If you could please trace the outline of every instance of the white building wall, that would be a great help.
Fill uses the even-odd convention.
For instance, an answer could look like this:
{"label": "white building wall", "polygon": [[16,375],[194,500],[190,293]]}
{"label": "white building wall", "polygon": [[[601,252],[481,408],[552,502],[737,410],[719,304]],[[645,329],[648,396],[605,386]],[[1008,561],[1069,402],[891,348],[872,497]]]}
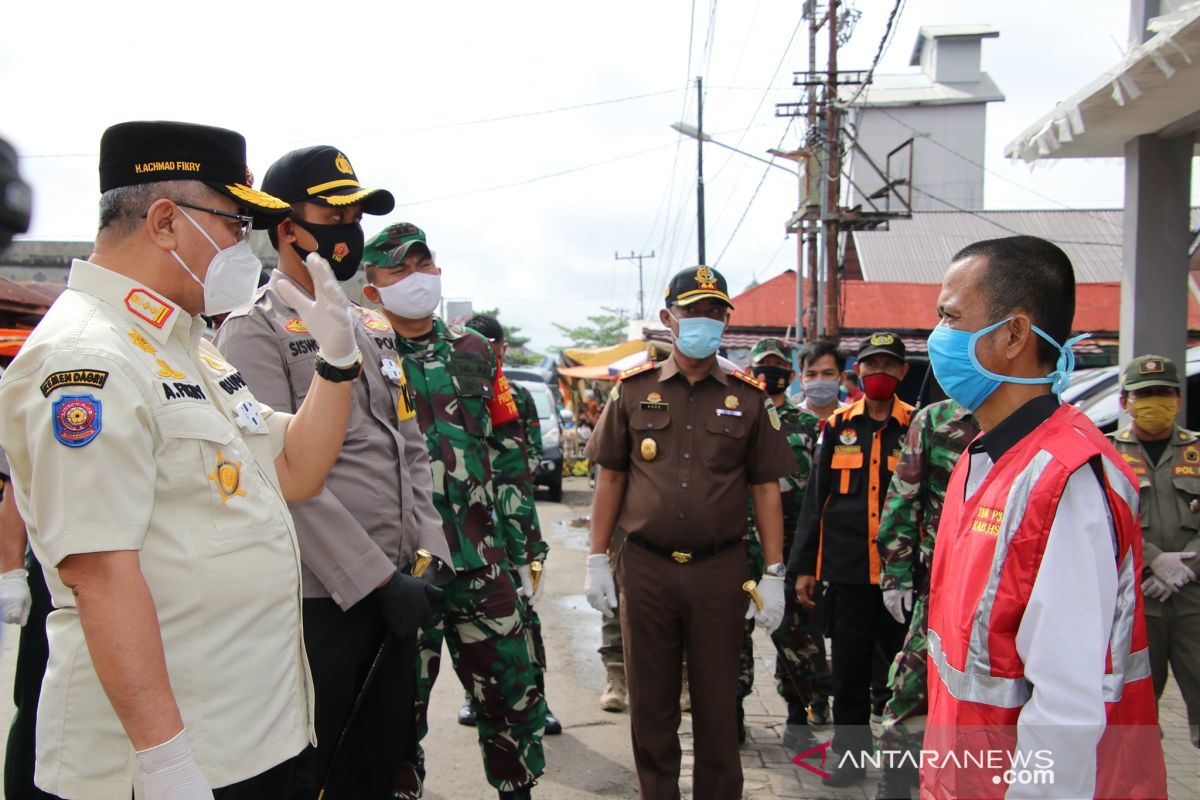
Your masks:
{"label": "white building wall", "polygon": [[[855,113],[859,144],[883,171],[888,152],[913,137],[913,182],[912,201],[914,210],[982,209],[984,176],[982,165],[984,161],[986,103],[939,105],[857,109]],[[883,181],[862,157],[851,153],[851,178],[863,192],[850,188],[850,207],[861,204],[864,210],[871,210],[864,196],[883,186]],[[900,153],[892,162],[892,178],[906,177],[908,166]],[[935,141],[966,157],[970,162],[933,143]],[[899,211],[900,205],[893,196],[890,210]]]}

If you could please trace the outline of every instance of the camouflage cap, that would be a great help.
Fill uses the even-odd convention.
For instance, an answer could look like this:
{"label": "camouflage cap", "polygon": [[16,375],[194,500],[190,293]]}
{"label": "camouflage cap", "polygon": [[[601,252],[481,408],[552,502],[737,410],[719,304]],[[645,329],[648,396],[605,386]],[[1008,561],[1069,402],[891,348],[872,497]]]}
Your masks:
{"label": "camouflage cap", "polygon": [[365,246],[362,260],[364,265],[368,267],[393,268],[399,265],[413,247],[419,246],[432,257],[432,252],[428,246],[425,233],[412,223],[399,223],[389,226],[371,239]]}
{"label": "camouflage cap", "polygon": [[755,343],[750,352],[751,365],[756,365],[764,358],[769,355],[774,355],[790,363],[791,359],[792,348],[779,338],[770,337],[761,339]]}
{"label": "camouflage cap", "polygon": [[1163,386],[1179,389],[1181,385],[1177,369],[1175,365],[1170,359],[1156,355],[1146,355],[1136,358],[1127,365],[1121,376],[1121,385],[1123,390],[1130,391],[1157,386]]}

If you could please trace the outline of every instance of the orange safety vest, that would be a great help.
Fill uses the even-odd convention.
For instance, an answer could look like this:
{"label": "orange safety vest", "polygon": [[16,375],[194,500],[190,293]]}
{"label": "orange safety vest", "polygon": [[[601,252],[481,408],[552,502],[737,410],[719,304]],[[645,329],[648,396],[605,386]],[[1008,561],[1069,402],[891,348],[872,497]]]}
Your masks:
{"label": "orange safety vest", "polygon": [[1098,745],[1095,798],[1166,798],[1166,777],[1150,669],[1140,587],[1142,560],[1137,481],[1111,445],[1087,418],[1071,405],[1062,405],[1050,418],[1000,458],[971,498],[963,498],[971,458],[966,454],[953,470],[940,523],[932,571],[928,634],[929,706],[921,774],[921,797],[950,798],[1002,798],[1010,783],[1029,780],[1039,768],[1064,774],[1079,767],[1053,761],[1053,754],[1032,758],[1015,754],[1018,715],[1037,687],[1024,676],[1024,665],[1017,652],[1016,635],[1031,594],[1060,499],[1070,475],[1090,462],[1101,481],[1115,527],[1113,542],[1118,578],[1116,603],[1103,681],[1107,725]]}

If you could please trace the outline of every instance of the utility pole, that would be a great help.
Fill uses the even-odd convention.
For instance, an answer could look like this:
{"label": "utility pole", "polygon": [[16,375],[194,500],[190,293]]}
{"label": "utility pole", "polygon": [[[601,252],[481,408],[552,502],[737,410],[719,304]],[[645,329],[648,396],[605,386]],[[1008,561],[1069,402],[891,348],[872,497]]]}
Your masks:
{"label": "utility pole", "polygon": [[638,278],[639,282],[638,301],[638,320],[645,320],[643,281],[643,258],[654,258],[656,253],[652,250],[651,254],[639,254],[635,255],[632,249],[629,256],[621,256],[615,252],[614,255],[615,260],[636,260],[638,264]]}
{"label": "utility pole", "polygon": [[[804,330],[808,337],[816,338],[818,329],[817,319],[818,315],[817,304],[820,263],[818,259],[818,239],[819,223],[808,221],[804,223],[804,239],[806,243],[808,279]],[[808,86],[808,129],[806,144],[811,153],[806,162],[806,181],[813,181],[814,166],[824,172],[823,161],[819,155],[817,134],[818,102],[818,90],[814,82]],[[817,34],[820,24],[817,14],[817,0],[808,0],[809,42],[809,75],[815,75],[817,68]],[[803,206],[811,192],[806,192],[806,199],[802,202]]]}
{"label": "utility pole", "polygon": [[699,132],[697,137],[698,147],[698,169],[697,188],[698,210],[698,265],[706,265],[705,234],[705,213],[703,167],[703,154],[702,156],[704,134],[703,123],[703,100],[702,77],[696,76],[696,84],[698,101],[697,114],[698,121],[697,126]]}
{"label": "utility pole", "polygon": [[838,241],[840,210],[840,183],[841,157],[840,114],[837,106],[838,92],[838,73],[837,62],[838,40],[837,12],[839,4],[838,0],[830,0],[828,16],[829,39],[828,74],[825,99],[826,105],[826,132],[827,154],[824,171],[827,191],[825,229],[825,278],[824,307],[821,311],[825,318],[824,333],[827,338],[836,342],[840,337],[838,269]]}

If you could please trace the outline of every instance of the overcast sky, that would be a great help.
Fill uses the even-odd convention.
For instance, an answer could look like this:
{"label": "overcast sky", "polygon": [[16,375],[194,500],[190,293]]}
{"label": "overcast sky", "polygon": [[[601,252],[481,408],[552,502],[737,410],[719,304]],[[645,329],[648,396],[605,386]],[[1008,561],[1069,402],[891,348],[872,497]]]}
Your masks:
{"label": "overcast sky", "polygon": [[[705,129],[718,139],[752,153],[797,146],[801,130],[774,116],[774,103],[801,99],[791,71],[807,68],[807,28],[799,23],[799,0],[611,0],[607,2],[444,2],[134,3],[69,1],[8,3],[0,72],[5,108],[0,130],[22,152],[22,171],[36,188],[32,238],[91,240],[95,228],[98,141],[106,126],[130,119],[177,119],[232,127],[248,137],[250,166],[260,178],[274,159],[293,147],[328,143],[345,151],[364,184],[391,189],[399,206],[389,217],[364,220],[368,238],[389,222],[412,221],[426,230],[443,270],[446,297],[473,299],[477,308],[498,306],[506,323],[522,326],[537,347],[563,343],[551,322],[577,323],[603,306],[637,309],[637,264],[613,259],[614,251],[656,253],[646,264],[646,306],[656,313],[669,274],[696,263],[696,146],[667,127],[678,119],[696,122],[695,75],[705,76]],[[1110,208],[1122,205],[1121,161],[1047,162],[1033,169],[1003,160],[1003,145],[1117,60],[1128,35],[1128,0],[907,0],[880,72],[906,72],[919,25],[983,22],[1000,28],[1000,38],[983,42],[983,65],[1008,98],[988,111],[986,205],[995,208]],[[796,206],[797,186],[784,172],[716,147],[705,147],[708,260],[727,276],[734,292],[795,265],[795,243],[784,236],[784,222]],[[870,66],[894,0],[855,0],[862,17],[838,59],[844,70]]]}

